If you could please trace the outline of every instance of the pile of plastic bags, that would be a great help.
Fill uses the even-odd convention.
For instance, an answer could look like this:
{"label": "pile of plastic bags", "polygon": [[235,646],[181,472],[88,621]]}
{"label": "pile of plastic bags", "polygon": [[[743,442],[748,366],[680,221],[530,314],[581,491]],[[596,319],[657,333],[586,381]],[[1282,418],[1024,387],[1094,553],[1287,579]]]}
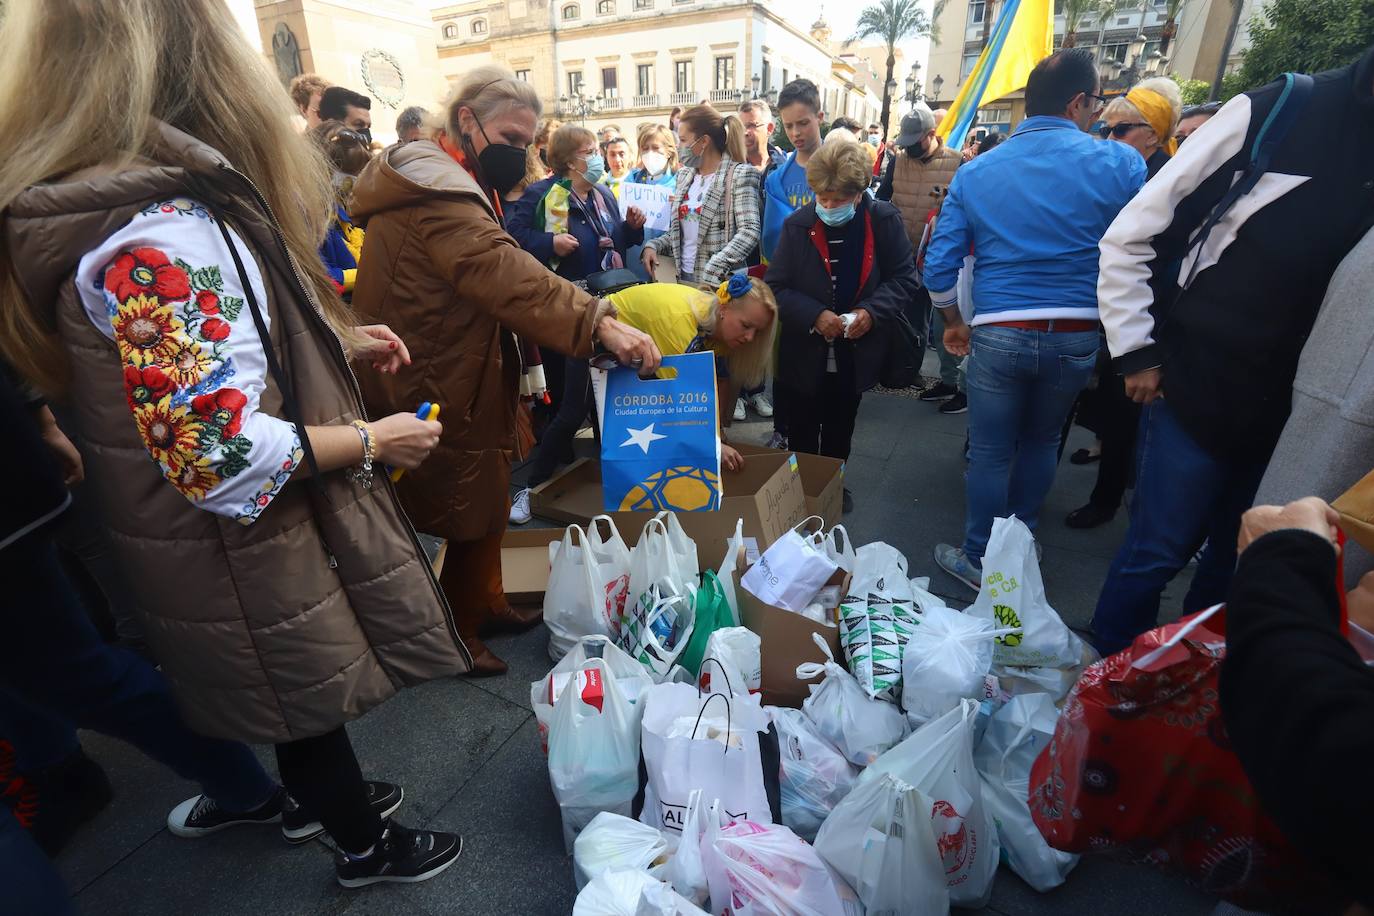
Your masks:
{"label": "pile of plastic bags", "polygon": [[[717,571],[697,575],[697,549],[670,513],[649,521],[631,552],[605,517],[585,532],[574,526],[552,555],[555,582],[568,593],[545,607],[560,663],[530,688],[579,889],[578,914],[928,914],[987,904],[1000,861],[1041,892],[1061,884],[1078,858],[1049,848],[1031,818],[1027,799],[1030,767],[1055,730],[1059,705],[1091,654],[1046,602],[1031,536],[1016,518],[997,520],[986,558],[983,591],[966,613],[951,608],[908,575],[907,559],[886,543],[853,548],[843,527],[825,532],[811,520],[779,539],[740,577],[743,536],[739,526]],[[839,628],[844,659],[832,658],[825,638],[813,636],[827,660],[796,667],[811,692],[799,709],[765,705],[759,700],[762,642],[740,622],[736,583],[763,602]],[[623,580],[622,611],[611,614]]]}

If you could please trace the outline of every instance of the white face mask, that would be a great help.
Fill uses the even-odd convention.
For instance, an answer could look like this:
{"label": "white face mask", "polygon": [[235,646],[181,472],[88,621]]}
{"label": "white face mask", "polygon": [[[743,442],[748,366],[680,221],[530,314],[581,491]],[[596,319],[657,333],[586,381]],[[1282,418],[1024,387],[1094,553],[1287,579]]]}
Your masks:
{"label": "white face mask", "polygon": [[667,158],[665,154],[655,151],[645,151],[641,157],[641,161],[644,168],[648,174],[655,175],[663,172],[667,165]]}

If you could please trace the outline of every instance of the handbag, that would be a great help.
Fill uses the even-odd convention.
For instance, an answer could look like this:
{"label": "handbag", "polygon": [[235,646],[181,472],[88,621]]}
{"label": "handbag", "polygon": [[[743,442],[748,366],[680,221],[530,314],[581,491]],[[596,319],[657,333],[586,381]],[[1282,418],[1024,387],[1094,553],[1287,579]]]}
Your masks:
{"label": "handbag", "polygon": [[912,387],[920,380],[921,352],[918,336],[905,315],[898,313],[892,317],[886,338],[886,349],[879,375],[879,385],[889,389],[902,389]]}

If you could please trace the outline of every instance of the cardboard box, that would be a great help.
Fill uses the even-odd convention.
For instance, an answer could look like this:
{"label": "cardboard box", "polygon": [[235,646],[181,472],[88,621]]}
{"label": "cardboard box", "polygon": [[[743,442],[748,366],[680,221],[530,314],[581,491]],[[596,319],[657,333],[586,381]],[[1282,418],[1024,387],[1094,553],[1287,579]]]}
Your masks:
{"label": "cardboard box", "polygon": [[542,605],[550,573],[550,544],[563,540],[564,528],[541,529],[508,529],[503,536],[501,556],[503,582],[507,598],[512,604],[529,605]]}
{"label": "cardboard box", "polygon": [[[718,567],[737,522],[742,518],[745,537],[755,539],[758,551],[764,550],[784,533],[806,519],[806,501],[799,464],[789,452],[775,451],[749,460],[740,472],[723,471],[722,480],[724,495],[720,511],[675,513],[685,532],[696,542],[701,570]],[[532,511],[539,517],[569,524],[585,525],[594,517],[603,514],[600,463],[594,459],[581,459],[530,493]],[[615,512],[610,514],[627,545],[633,546],[654,512]]]}
{"label": "cardboard box", "polygon": [[843,497],[845,462],[838,459],[803,453],[791,453],[748,444],[731,443],[743,456],[761,456],[787,454],[795,454],[798,463],[805,499],[807,516],[817,515],[823,518],[827,529],[841,523],[843,512]]}
{"label": "cardboard box", "polygon": [[[807,662],[824,663],[827,659],[813,638],[813,634],[821,634],[837,663],[844,665],[839,626],[827,626],[795,613],[765,603],[737,584],[742,624],[761,637],[761,693],[766,704],[799,708],[810,693],[810,685],[821,680],[803,681],[796,677],[796,666]],[[841,570],[831,581],[831,585],[844,585],[846,577]],[[832,619],[839,621],[835,609],[830,609]]]}

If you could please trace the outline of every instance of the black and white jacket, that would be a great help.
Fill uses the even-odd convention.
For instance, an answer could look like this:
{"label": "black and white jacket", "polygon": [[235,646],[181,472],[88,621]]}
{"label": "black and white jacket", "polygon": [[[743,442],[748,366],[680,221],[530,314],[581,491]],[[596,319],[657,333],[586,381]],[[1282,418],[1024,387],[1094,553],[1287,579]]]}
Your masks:
{"label": "black and white jacket", "polygon": [[1280,93],[1281,81],[1236,97],[1181,146],[1178,153],[1119,214],[1101,242],[1099,308],[1115,366],[1124,374],[1162,366],[1167,401],[1189,433],[1213,454],[1264,458],[1271,451],[1287,419],[1296,364],[1335,267],[1374,223],[1374,56],[1372,47],[1357,64],[1316,75],[1312,94],[1255,188],[1231,207],[1199,248],[1190,250],[1190,241],[1251,159],[1251,150]]}

